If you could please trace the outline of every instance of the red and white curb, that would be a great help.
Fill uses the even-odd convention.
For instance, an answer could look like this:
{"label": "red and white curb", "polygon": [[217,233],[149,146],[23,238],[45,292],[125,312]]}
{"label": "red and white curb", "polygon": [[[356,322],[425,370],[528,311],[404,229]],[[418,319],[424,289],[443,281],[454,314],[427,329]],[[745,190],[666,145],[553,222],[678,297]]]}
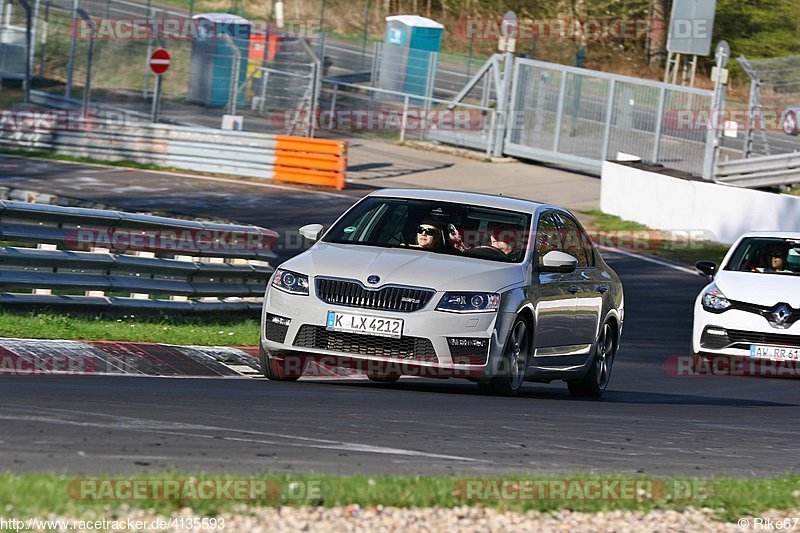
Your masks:
{"label": "red and white curb", "polygon": [[[108,375],[178,377],[262,377],[257,347],[191,346],[135,342],[52,340],[0,338],[0,375]],[[347,369],[326,367],[309,361],[303,376],[303,380],[356,379],[365,377]]]}

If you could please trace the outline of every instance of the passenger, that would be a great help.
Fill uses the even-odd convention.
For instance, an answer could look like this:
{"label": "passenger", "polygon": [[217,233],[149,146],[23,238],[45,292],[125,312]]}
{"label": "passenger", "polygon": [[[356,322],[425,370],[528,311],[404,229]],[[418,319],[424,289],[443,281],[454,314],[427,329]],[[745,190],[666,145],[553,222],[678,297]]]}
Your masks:
{"label": "passenger", "polygon": [[465,247],[463,236],[455,226],[454,224],[448,224],[448,240],[451,247],[458,252],[462,252],[466,251],[466,245]]}
{"label": "passenger", "polygon": [[515,240],[513,237],[513,232],[507,231],[493,230],[490,234],[490,245],[495,248],[501,251],[506,255],[511,255],[514,251],[515,247],[514,246]]}

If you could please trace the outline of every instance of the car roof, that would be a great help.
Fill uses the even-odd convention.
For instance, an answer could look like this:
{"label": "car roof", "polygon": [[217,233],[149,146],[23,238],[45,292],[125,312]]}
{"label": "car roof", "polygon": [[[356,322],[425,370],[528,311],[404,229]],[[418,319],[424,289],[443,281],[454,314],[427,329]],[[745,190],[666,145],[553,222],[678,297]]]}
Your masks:
{"label": "car roof", "polygon": [[400,198],[420,199],[481,206],[525,212],[533,214],[537,209],[547,206],[547,204],[517,198],[459,191],[415,189],[382,189],[368,194],[374,196]]}
{"label": "car roof", "polygon": [[754,231],[752,232],[748,232],[742,235],[741,238],[752,237],[765,237],[795,239],[800,239],[800,232],[792,232],[770,231]]}

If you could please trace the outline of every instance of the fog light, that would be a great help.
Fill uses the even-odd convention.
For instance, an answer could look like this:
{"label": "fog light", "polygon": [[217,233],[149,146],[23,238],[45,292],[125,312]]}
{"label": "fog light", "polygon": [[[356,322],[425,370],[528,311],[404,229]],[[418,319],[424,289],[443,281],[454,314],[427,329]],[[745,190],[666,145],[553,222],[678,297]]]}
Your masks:
{"label": "fog light", "polygon": [[489,339],[485,338],[447,338],[452,360],[454,364],[482,365],[486,364],[488,353]]}
{"label": "fog light", "polygon": [[723,336],[727,336],[727,332],[723,329],[717,329],[707,328],[706,333],[710,335]]}

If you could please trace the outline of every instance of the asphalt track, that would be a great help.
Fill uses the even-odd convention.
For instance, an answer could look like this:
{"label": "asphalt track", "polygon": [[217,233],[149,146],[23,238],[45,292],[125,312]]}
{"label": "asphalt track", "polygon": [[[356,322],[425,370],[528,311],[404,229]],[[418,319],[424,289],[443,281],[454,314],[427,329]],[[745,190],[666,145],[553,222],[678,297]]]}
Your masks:
{"label": "asphalt track", "polygon": [[[247,473],[270,471],[351,473],[481,474],[610,471],[627,473],[761,476],[798,471],[799,403],[797,380],[735,377],[675,377],[664,367],[670,356],[687,355],[690,336],[692,301],[704,282],[699,276],[618,253],[605,254],[625,283],[626,324],[609,392],[599,401],[572,399],[562,384],[527,384],[519,398],[481,397],[472,383],[456,380],[405,379],[394,385],[380,385],[357,379],[303,380],[296,383],[277,383],[251,377],[202,378],[7,376],[0,378],[1,469],[17,471],[53,470],[75,473],[115,473],[170,469]],[[0,184],[34,188],[98,199],[129,208],[174,209],[224,216],[234,211],[240,221],[290,228],[312,220],[326,223],[364,191],[341,195],[172,177],[140,171],[113,171],[95,184],[85,179],[92,168],[43,162],[17,167],[4,160]]]}

